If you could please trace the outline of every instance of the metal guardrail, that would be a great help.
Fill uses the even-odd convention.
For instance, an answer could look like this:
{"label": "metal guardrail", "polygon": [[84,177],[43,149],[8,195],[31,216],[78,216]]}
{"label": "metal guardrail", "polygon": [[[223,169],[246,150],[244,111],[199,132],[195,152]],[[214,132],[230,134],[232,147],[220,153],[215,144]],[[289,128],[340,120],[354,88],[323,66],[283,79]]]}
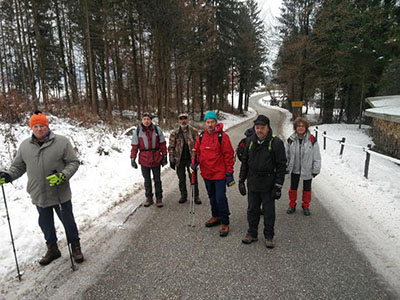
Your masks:
{"label": "metal guardrail", "polygon": [[[364,167],[364,177],[368,179],[369,166],[371,154],[376,156],[390,161],[400,165],[400,160],[371,150],[372,146],[373,145],[369,144],[366,146],[357,145],[357,144],[346,143],[346,138],[342,136],[342,139],[338,139],[327,135],[326,131],[323,131],[322,135],[323,139],[323,149],[326,150],[326,141],[327,139],[338,142],[340,145],[340,150],[339,154],[340,158],[342,158],[345,146],[361,149],[366,153],[366,155]],[[314,129],[316,138],[318,138],[318,133],[322,133],[321,132],[316,125]]]}

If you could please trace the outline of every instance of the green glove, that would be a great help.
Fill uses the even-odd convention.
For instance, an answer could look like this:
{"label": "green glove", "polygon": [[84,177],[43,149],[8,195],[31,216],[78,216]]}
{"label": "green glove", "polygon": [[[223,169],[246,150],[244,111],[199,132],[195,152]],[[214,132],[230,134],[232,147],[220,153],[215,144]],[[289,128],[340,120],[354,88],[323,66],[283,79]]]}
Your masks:
{"label": "green glove", "polygon": [[11,178],[9,174],[4,172],[0,172],[0,186],[4,185],[3,184],[11,182]]}
{"label": "green glove", "polygon": [[59,185],[65,182],[66,180],[65,175],[62,173],[58,173],[60,174],[53,174],[49,176],[46,177],[46,178],[49,182],[50,186]]}

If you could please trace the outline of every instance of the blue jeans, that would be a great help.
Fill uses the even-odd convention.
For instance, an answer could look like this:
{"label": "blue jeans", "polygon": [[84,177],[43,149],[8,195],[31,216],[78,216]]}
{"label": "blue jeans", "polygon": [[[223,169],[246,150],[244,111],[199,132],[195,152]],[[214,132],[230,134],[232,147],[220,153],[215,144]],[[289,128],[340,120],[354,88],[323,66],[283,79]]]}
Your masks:
{"label": "blue jeans", "polygon": [[75,222],[72,209],[72,205],[71,200],[62,204],[62,212],[63,210],[62,219],[60,212],[59,205],[52,206],[43,208],[38,206],[37,207],[39,214],[39,225],[45,237],[46,243],[49,247],[56,245],[57,239],[56,230],[54,224],[54,219],[53,208],[60,219],[64,221],[63,225],[67,233],[67,239],[69,243],[73,243],[79,241],[79,236],[77,226]]}
{"label": "blue jeans", "polygon": [[213,217],[221,217],[221,223],[228,225],[229,223],[229,216],[230,214],[228,205],[228,201],[226,195],[226,179],[220,180],[210,180],[204,179],[205,184],[210,201],[211,209]]}

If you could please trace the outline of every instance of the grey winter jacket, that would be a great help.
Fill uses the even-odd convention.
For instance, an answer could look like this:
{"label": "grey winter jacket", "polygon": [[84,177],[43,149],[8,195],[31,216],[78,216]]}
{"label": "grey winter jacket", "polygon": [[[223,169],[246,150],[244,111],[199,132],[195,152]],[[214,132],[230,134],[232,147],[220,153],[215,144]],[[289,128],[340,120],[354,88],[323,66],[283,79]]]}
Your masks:
{"label": "grey winter jacket", "polygon": [[56,191],[57,187],[50,187],[46,177],[52,174],[54,169],[58,173],[62,172],[66,178],[66,182],[58,186],[60,198],[62,203],[71,200],[71,192],[68,180],[72,177],[79,167],[79,161],[71,144],[66,137],[50,132],[49,136],[42,146],[35,142],[32,137],[28,138],[22,142],[14,159],[9,170],[4,171],[10,175],[12,181],[20,177],[26,172],[28,177],[27,190],[31,197],[33,204],[42,207],[47,207],[57,205],[58,201]]}
{"label": "grey winter jacket", "polygon": [[318,142],[315,139],[314,144],[312,144],[309,131],[305,135],[301,145],[295,131],[288,139],[285,144],[286,155],[287,161],[287,171],[290,175],[292,173],[299,174],[303,180],[308,180],[313,178],[312,174],[320,174],[321,164],[321,158],[319,146]]}

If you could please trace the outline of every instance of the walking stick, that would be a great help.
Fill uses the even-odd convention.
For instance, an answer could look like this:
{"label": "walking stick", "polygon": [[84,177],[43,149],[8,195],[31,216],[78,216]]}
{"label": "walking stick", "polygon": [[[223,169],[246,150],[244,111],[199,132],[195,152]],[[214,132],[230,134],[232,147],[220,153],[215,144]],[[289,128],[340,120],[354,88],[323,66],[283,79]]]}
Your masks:
{"label": "walking stick", "polygon": [[[191,174],[191,195],[189,209],[189,222],[188,226],[191,227],[195,227],[195,223],[194,225],[195,219],[195,213],[194,209],[195,203],[195,172],[194,170]],[[194,166],[195,161],[195,157],[193,154],[192,161],[192,165]]]}
{"label": "walking stick", "polygon": [[[56,185],[55,185],[58,204],[60,212],[60,218],[64,228],[66,236],[68,249],[71,263],[71,267],[73,271],[76,271],[78,268],[74,263],[72,254],[70,242],[69,242],[67,230],[64,222],[63,209],[62,207],[59,189],[60,188]],[[57,171],[53,169],[52,174],[57,174]]]}
{"label": "walking stick", "polygon": [[16,252],[13,235],[8,210],[5,193],[4,191],[4,187],[2,184],[2,190],[4,202],[6,210],[6,212],[9,228],[11,239],[14,254],[15,262],[16,262],[17,274],[18,279],[21,281],[22,274],[20,272],[17,257]]}

